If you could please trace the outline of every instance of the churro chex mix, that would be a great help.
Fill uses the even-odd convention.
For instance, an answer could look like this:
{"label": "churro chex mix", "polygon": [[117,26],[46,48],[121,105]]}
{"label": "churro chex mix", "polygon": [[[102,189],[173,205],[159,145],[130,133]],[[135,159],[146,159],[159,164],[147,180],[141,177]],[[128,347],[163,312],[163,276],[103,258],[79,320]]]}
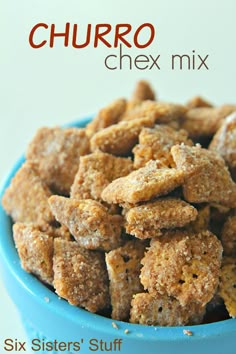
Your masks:
{"label": "churro chex mix", "polygon": [[148,325],[177,326],[205,323],[236,316],[236,106],[231,104],[217,107],[200,96],[194,97],[185,104],[159,102],[149,82],[139,81],[130,99],[120,98],[101,109],[91,122],[85,128],[41,128],[29,144],[26,154],[26,160],[13,178],[2,199],[3,207],[13,220],[13,236],[22,267],[71,304],[113,319]]}

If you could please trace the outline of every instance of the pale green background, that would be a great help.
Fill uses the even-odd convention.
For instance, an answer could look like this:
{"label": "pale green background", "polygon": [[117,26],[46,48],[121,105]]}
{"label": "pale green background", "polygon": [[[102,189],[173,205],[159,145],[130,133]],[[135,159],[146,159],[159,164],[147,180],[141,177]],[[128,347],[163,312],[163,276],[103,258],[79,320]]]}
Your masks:
{"label": "pale green background", "polygon": [[[213,0],[147,0],[143,1],[79,0],[0,0],[0,31],[1,35],[0,76],[0,95],[1,99],[0,110],[0,174],[1,180],[14,162],[23,151],[37,128],[43,125],[63,124],[80,117],[95,112],[101,107],[115,98],[122,96],[129,96],[136,81],[141,78],[150,79],[161,100],[184,102],[196,94],[201,94],[216,104],[235,103],[236,56],[235,43],[235,24],[236,0],[217,1]],[[140,51],[133,49],[129,50],[129,55],[149,54],[162,56],[162,70],[141,71],[137,70],[110,71],[102,64],[105,56],[115,51],[102,47],[96,50],[91,47],[81,50],[61,47],[60,42],[55,49],[44,48],[34,51],[28,44],[29,31],[37,22],[55,23],[61,31],[66,21],[81,25],[101,23],[105,22],[113,24],[126,22],[136,26],[145,22],[154,23],[156,30],[156,39],[151,47]],[[20,338],[24,336],[14,307],[8,298],[0,281],[0,339],[11,336]],[[209,54],[208,63],[210,70],[190,71],[170,71],[170,65],[163,60],[172,54],[190,52],[193,50],[203,56]]]}

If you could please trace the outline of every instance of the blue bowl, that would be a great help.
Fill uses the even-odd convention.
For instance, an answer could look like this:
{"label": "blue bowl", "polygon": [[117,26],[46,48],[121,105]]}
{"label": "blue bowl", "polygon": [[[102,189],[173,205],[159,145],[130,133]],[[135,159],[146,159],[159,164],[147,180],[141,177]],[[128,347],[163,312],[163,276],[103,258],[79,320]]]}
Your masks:
{"label": "blue bowl", "polygon": [[[100,353],[107,352],[127,354],[131,353],[140,354],[146,353],[151,354],[223,354],[236,354],[236,318],[214,323],[194,326],[180,327],[165,327],[137,325],[119,321],[115,321],[118,328],[114,328],[113,320],[94,314],[90,313],[85,310],[69,305],[65,300],[61,299],[33,276],[25,272],[21,267],[18,255],[15,248],[12,236],[12,222],[0,206],[0,223],[1,227],[0,248],[0,259],[2,274],[6,289],[19,311],[29,339],[27,345],[29,354],[33,346],[34,352],[44,353],[43,344],[50,348],[50,342],[65,342],[68,350],[63,350],[63,343],[60,350],[46,350],[45,353],[79,353],[90,354],[94,352]],[[13,176],[25,159],[21,158],[12,169],[1,189],[1,199]],[[70,124],[70,126],[84,127],[90,119],[85,119]],[[188,336],[183,333],[184,328],[193,332],[193,336]],[[77,344],[71,344],[69,349],[69,342],[77,342]]]}

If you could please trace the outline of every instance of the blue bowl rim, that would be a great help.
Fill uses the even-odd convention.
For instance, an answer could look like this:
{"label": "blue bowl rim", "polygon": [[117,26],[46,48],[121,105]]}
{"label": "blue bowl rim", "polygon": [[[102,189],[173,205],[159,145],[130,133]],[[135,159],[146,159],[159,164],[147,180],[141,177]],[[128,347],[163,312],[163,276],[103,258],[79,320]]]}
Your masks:
{"label": "blue bowl rim", "polygon": [[[77,326],[86,326],[92,331],[98,329],[112,335],[116,334],[122,336],[123,331],[128,330],[128,335],[126,334],[126,338],[135,338],[135,340],[160,341],[183,341],[190,338],[194,341],[201,340],[204,338],[212,338],[236,333],[236,319],[230,319],[214,323],[190,326],[174,327],[170,327],[148,326],[118,321],[95,314],[93,314],[83,309],[70,305],[64,300],[59,298],[54,292],[50,290],[34,276],[25,272],[21,267],[19,258],[13,242],[12,235],[9,237],[9,218],[0,204],[0,222],[1,228],[0,251],[0,255],[2,263],[12,275],[16,282],[20,284],[27,293],[31,295],[39,306],[47,306],[49,310],[60,316],[64,316]],[[0,189],[0,194],[1,200],[5,190],[9,185],[12,178],[25,160],[23,155],[15,164],[7,176]],[[90,121],[92,117],[82,118],[65,125],[63,127],[83,127]],[[193,336],[189,337],[183,334],[183,330],[187,329],[193,332]],[[115,322],[120,330],[118,334],[116,330],[111,323]],[[45,299],[49,299],[46,303]]]}

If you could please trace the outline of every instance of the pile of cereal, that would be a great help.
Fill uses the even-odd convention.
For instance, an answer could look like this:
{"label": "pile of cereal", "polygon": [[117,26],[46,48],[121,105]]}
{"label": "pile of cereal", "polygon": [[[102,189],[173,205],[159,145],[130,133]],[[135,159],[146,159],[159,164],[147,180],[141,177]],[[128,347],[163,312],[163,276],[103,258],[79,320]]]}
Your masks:
{"label": "pile of cereal", "polygon": [[213,106],[201,97],[195,97],[185,105],[161,102],[156,99],[153,90],[147,82],[139,81],[131,99],[119,99],[102,109],[85,128],[41,128],[27,148],[26,161],[15,175],[2,200],[4,208],[14,221],[13,235],[23,268],[36,276],[71,304],[119,320],[142,324],[165,326],[177,326],[203,323],[236,316],[236,183],[236,105]]}

